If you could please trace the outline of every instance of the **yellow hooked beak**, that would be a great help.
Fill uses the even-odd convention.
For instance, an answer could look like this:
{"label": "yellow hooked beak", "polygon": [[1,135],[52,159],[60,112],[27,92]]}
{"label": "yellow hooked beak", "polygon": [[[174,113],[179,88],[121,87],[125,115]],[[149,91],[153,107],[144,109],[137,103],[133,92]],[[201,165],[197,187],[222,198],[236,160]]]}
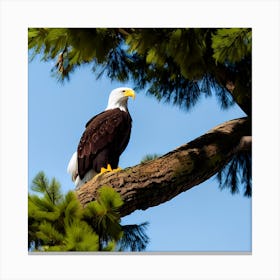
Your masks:
{"label": "yellow hooked beak", "polygon": [[129,90],[125,90],[124,96],[131,97],[132,97],[133,101],[134,100],[136,95],[134,91],[131,89],[127,89]]}

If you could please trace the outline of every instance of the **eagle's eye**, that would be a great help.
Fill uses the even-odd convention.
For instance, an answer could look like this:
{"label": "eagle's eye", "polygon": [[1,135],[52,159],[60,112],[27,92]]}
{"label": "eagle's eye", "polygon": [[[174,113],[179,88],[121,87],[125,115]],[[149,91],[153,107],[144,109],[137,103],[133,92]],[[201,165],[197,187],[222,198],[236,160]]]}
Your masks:
{"label": "eagle's eye", "polygon": [[125,91],[127,90],[122,90],[123,93],[127,92]]}

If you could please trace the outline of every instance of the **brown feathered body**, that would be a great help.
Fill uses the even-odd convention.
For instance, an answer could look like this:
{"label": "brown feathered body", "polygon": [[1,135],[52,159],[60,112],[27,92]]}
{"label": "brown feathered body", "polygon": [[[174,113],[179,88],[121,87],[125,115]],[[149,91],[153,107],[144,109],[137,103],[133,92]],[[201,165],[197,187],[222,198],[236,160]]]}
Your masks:
{"label": "brown feathered body", "polygon": [[95,116],[86,124],[86,128],[80,140],[77,151],[78,169],[78,174],[81,180],[83,179],[86,173],[91,170],[97,173],[99,173],[102,167],[106,168],[109,163],[113,169],[118,168],[119,159],[120,155],[125,149],[129,141],[131,132],[132,120],[128,111],[124,111],[118,108],[107,110]]}

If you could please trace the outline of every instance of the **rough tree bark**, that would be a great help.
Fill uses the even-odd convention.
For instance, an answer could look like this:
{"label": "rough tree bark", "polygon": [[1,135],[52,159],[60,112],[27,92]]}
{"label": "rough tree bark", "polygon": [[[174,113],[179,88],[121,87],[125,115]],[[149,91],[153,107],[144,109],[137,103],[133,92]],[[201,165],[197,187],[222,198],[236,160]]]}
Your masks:
{"label": "rough tree bark", "polygon": [[144,210],[150,207],[158,205],[167,201],[179,194],[203,182],[212,176],[226,164],[238,150],[250,147],[251,137],[251,121],[247,118],[241,118],[226,122],[214,128],[205,134],[188,143],[183,145],[172,151],[154,160],[128,168],[116,173],[106,173],[93,179],[79,188],[76,192],[80,201],[84,206],[88,203],[96,199],[97,191],[101,186],[106,185],[112,186],[121,196],[124,201],[124,204],[120,211],[121,216],[125,216],[138,209]]}

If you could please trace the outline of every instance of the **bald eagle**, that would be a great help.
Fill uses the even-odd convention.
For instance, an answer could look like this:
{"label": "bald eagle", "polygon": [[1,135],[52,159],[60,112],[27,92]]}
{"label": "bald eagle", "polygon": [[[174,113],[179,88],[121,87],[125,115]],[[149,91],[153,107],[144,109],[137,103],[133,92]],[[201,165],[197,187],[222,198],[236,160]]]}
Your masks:
{"label": "bald eagle", "polygon": [[127,146],[130,138],[132,124],[132,120],[127,107],[127,102],[129,97],[135,98],[135,92],[130,88],[121,87],[114,90],[110,93],[107,108],[102,112],[92,118],[86,123],[85,130],[81,138],[76,152],[72,155],[67,168],[67,172],[70,173],[71,177],[74,182],[76,187],[79,187],[94,177],[95,175],[109,171],[118,170],[119,157]]}

